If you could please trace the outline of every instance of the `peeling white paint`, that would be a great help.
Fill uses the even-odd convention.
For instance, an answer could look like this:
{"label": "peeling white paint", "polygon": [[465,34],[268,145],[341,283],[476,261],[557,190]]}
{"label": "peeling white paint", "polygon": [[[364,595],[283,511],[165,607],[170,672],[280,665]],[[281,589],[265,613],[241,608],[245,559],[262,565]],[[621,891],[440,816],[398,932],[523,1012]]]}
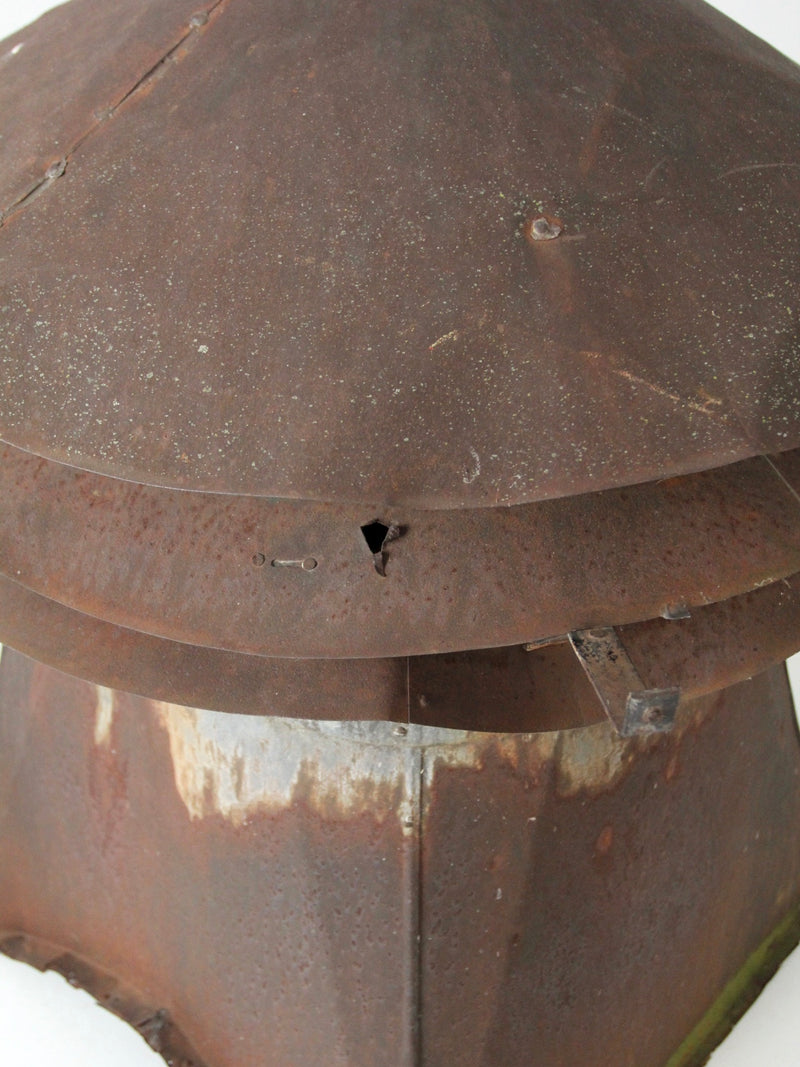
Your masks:
{"label": "peeling white paint", "polygon": [[97,684],[96,689],[97,694],[95,716],[94,739],[96,745],[109,745],[114,715],[114,690]]}
{"label": "peeling white paint", "polygon": [[299,800],[332,817],[367,813],[376,819],[398,820],[405,831],[410,833],[418,818],[421,756],[417,746],[407,744],[393,732],[397,728],[391,723],[335,723],[303,721],[230,714],[153,702],[158,716],[168,736],[177,790],[193,820],[218,814],[240,826],[251,813],[283,810]]}
{"label": "peeling white paint", "polygon": [[[192,820],[220,815],[237,826],[245,824],[251,814],[281,811],[301,802],[331,818],[368,814],[373,819],[399,822],[406,834],[415,831],[423,814],[423,799],[434,796],[436,775],[442,768],[481,768],[489,760],[506,762],[513,771],[543,783],[550,779],[561,796],[611,789],[627,772],[643,748],[655,743],[651,737],[621,739],[608,722],[575,729],[531,734],[487,734],[384,722],[330,722],[238,715],[152,701],[157,716],[168,737],[177,790]],[[675,741],[699,718],[692,710],[676,722]],[[96,737],[101,734],[99,703]]]}

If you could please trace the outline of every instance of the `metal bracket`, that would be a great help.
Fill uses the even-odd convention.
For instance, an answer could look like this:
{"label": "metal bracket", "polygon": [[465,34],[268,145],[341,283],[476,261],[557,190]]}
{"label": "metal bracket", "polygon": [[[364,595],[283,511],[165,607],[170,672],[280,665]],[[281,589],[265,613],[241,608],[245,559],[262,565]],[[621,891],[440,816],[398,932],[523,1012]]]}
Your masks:
{"label": "metal bracket", "polygon": [[570,643],[599,698],[608,717],[622,737],[671,731],[680,697],[680,688],[644,689],[642,680],[616,630],[612,626],[608,628],[574,631],[569,634]]}

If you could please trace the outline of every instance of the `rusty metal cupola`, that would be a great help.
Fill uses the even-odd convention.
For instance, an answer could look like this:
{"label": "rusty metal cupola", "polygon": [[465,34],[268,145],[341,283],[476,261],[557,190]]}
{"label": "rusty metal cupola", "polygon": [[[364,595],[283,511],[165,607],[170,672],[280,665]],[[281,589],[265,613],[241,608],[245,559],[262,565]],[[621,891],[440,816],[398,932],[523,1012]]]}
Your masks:
{"label": "rusty metal cupola", "polygon": [[72,0],[0,45],[0,730],[0,932],[4,951],[64,970],[133,1022],[170,1062],[210,1067],[365,1067],[450,1065],[691,1067],[720,1034],[703,1018],[756,951],[770,959],[792,940],[800,912],[800,752],[782,660],[800,648],[800,70],[699,0],[445,0],[367,4],[357,0]]}

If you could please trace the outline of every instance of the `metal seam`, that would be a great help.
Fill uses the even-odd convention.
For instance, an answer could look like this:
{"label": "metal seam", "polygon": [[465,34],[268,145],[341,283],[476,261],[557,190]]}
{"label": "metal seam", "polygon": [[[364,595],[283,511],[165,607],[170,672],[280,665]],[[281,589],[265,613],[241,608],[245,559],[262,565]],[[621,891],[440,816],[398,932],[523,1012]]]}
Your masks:
{"label": "metal seam", "polygon": [[422,994],[423,974],[423,946],[422,942],[424,885],[423,868],[423,840],[425,817],[424,801],[425,763],[425,747],[422,743],[417,749],[418,755],[417,794],[418,824],[415,842],[416,852],[416,898],[415,933],[412,943],[412,950],[415,954],[414,980],[415,984],[412,1021],[413,1029],[412,1059],[413,1067],[423,1067],[423,998]]}
{"label": "metal seam", "polygon": [[95,109],[95,121],[56,164],[50,166],[42,178],[6,209],[0,210],[0,230],[5,226],[6,222],[28,206],[65,173],[74,154],[102,127],[115,116],[121,107],[135,96],[154,79],[160,76],[169,61],[182,46],[208,24],[217,11],[232,0],[217,0],[204,12],[205,22],[193,24],[196,14],[191,17],[188,29],[183,34],[123,95],[116,103]]}

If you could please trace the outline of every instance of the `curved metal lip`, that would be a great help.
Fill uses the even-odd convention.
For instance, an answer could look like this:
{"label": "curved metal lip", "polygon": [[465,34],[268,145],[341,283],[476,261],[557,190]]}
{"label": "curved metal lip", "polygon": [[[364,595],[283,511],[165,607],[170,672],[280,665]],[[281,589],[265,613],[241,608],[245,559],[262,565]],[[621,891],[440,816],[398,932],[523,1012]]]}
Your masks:
{"label": "curved metal lip", "polygon": [[[75,0],[68,11],[25,32],[25,47],[0,69],[0,123],[10,198],[0,230],[2,439],[43,456],[117,478],[190,490],[433,509],[509,506],[687,473],[757,454],[800,446],[794,280],[800,272],[800,78],[794,65],[702,5],[634,0],[622,7],[579,0],[567,5],[475,0],[465,21],[461,3],[295,5],[241,0],[201,5],[206,18],[192,19],[184,1],[115,0],[100,54],[83,4]],[[30,89],[40,81],[68,93],[55,118]],[[15,113],[15,85],[26,89]]]}
{"label": "curved metal lip", "polygon": [[[634,622],[664,614],[677,605],[694,606],[721,601],[800,570],[800,494],[790,485],[792,453],[775,461],[760,457],[706,472],[632,487],[514,507],[453,512],[391,509],[379,514],[355,507],[154,489],[74,470],[7,447],[0,452],[0,573],[37,593],[110,623],[184,643],[244,653],[296,659],[397,657],[515,644],[598,625]],[[375,521],[388,536],[382,546],[375,542]]]}
{"label": "curved metal lip", "polygon": [[[554,667],[549,662],[559,645],[524,652],[514,649],[487,650],[524,656],[531,661],[529,672],[539,678],[534,701],[525,693],[518,702],[499,700],[486,650],[466,653],[366,660],[286,660],[187,645],[126,629],[81,613],[35,593],[0,574],[0,640],[37,661],[96,684],[161,701],[229,713],[334,721],[383,721],[479,732],[526,733],[581,728],[603,721],[601,705],[569,679],[570,651],[555,666],[558,683],[554,690],[540,680]],[[679,686],[684,700],[706,695],[756,675],[800,650],[800,577],[800,573],[726,601],[696,609],[690,617],[677,620],[654,619],[620,628],[624,642],[648,688]],[[569,703],[569,712],[557,708],[555,721],[548,722],[548,702]],[[465,686],[473,691],[472,701],[462,699]]]}

